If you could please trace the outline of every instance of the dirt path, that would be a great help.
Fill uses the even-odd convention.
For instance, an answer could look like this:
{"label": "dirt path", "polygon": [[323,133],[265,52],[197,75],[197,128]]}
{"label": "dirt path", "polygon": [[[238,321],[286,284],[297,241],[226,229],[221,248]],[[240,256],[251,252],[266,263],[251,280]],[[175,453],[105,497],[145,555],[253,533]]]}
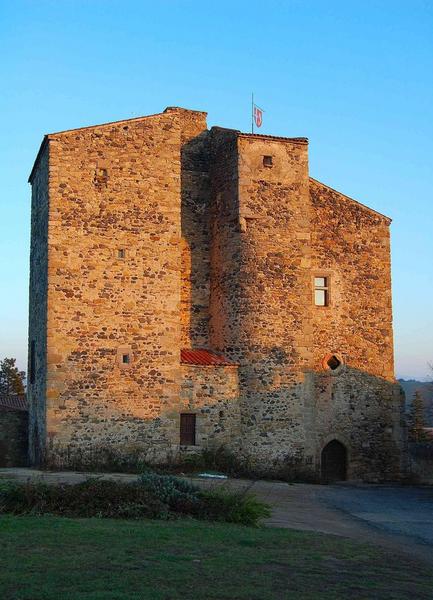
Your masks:
{"label": "dirt path", "polygon": [[[307,484],[288,484],[283,482],[242,480],[236,479],[225,480],[190,478],[201,487],[211,488],[223,486],[232,489],[250,491],[272,506],[272,516],[264,522],[266,526],[303,530],[335,535],[384,546],[392,552],[419,559],[433,564],[433,489],[395,486],[361,485],[342,485],[322,486]],[[0,469],[0,478],[13,479],[21,481],[40,480],[50,483],[77,483],[91,477],[111,478],[126,481],[134,480],[137,475],[121,474],[93,474],[77,472],[47,472],[28,469]]]}

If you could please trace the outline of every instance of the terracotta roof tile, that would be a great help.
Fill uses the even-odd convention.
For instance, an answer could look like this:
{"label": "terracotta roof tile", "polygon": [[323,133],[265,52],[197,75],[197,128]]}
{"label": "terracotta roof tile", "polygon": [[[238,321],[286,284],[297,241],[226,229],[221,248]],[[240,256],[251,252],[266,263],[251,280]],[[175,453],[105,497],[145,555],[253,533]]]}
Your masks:
{"label": "terracotta roof tile", "polygon": [[203,349],[181,349],[181,364],[195,365],[200,366],[237,366],[236,364],[226,359],[221,355],[209,350]]}
{"label": "terracotta roof tile", "polygon": [[26,411],[28,410],[28,405],[27,400],[25,396],[0,396],[0,410],[3,409]]}

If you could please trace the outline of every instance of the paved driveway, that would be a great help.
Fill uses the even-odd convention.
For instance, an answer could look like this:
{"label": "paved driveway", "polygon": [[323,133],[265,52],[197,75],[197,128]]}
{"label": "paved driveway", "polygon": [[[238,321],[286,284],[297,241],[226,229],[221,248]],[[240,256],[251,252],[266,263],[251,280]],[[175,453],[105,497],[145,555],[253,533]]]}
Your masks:
{"label": "paved driveway", "polygon": [[[418,487],[382,485],[348,484],[323,486],[307,484],[288,484],[283,482],[236,480],[206,480],[194,478],[193,481],[203,487],[227,486],[231,489],[248,490],[271,505],[273,515],[264,523],[269,526],[312,531],[347,537],[359,541],[382,545],[395,552],[433,563],[433,486]],[[92,476],[128,481],[134,479],[136,475],[118,474],[90,474],[74,472],[44,472],[28,469],[0,469],[0,478],[10,478],[25,481],[29,479],[41,479],[50,483],[74,483]]]}
{"label": "paved driveway", "polygon": [[335,485],[322,488],[319,497],[327,506],[337,509],[353,517],[366,523],[377,530],[396,535],[410,536],[414,541],[431,546],[433,551],[433,486],[418,487],[408,486],[364,485],[360,486]]}

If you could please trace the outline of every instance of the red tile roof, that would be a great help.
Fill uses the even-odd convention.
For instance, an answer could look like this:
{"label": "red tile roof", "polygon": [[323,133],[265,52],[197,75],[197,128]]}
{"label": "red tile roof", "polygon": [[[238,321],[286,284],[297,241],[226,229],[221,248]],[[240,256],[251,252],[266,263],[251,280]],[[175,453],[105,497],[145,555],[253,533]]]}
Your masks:
{"label": "red tile roof", "polygon": [[203,366],[238,366],[234,363],[229,361],[222,356],[212,351],[204,349],[181,349],[181,363],[183,364]]}
{"label": "red tile roof", "polygon": [[0,396],[0,410],[3,409],[26,411],[28,410],[27,400],[25,396]]}

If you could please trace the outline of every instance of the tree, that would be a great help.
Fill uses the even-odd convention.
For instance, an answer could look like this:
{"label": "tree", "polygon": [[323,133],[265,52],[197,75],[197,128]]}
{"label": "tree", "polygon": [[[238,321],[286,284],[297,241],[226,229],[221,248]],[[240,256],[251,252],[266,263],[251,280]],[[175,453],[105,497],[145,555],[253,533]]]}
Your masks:
{"label": "tree", "polygon": [[415,442],[422,442],[427,440],[427,435],[424,429],[426,427],[424,413],[424,401],[420,390],[416,390],[413,395],[408,421],[408,432],[409,440]]}
{"label": "tree", "polygon": [[16,366],[16,358],[4,358],[0,363],[0,395],[23,395],[25,392],[24,384],[25,376],[25,372],[19,370]]}

